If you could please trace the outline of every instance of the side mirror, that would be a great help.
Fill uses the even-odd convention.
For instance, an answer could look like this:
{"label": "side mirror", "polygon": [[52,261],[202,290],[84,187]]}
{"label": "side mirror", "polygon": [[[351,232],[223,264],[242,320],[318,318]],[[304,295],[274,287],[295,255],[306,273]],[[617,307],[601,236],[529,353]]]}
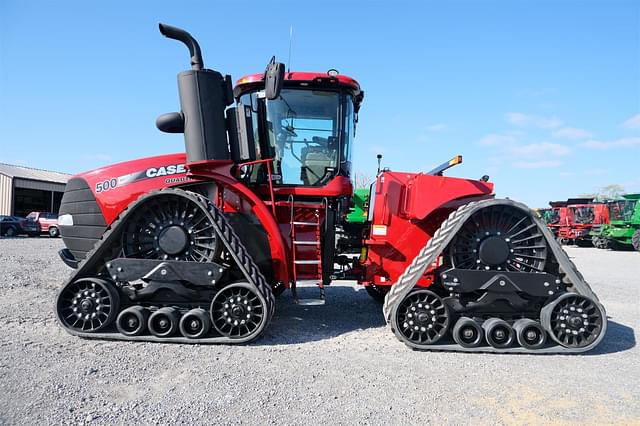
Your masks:
{"label": "side mirror", "polygon": [[275,56],[272,58],[265,71],[265,95],[267,99],[272,100],[276,99],[279,97],[283,84],[285,72],[285,65],[275,61]]}
{"label": "side mirror", "polygon": [[184,117],[182,113],[178,112],[173,112],[160,115],[156,120],[156,125],[159,130],[166,133],[184,133]]}

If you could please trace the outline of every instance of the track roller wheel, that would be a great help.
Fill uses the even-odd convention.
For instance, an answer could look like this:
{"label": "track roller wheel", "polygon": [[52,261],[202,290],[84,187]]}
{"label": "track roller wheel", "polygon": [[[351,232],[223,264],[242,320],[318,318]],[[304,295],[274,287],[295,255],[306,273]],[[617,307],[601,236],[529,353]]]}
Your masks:
{"label": "track roller wheel", "polygon": [[453,337],[456,343],[463,347],[468,348],[478,347],[483,343],[484,333],[483,328],[473,319],[466,317],[461,317],[456,323],[452,331]]}
{"label": "track roller wheel", "polygon": [[150,333],[157,337],[169,337],[178,329],[178,312],[175,308],[167,307],[163,307],[155,312],[149,317],[148,326]]}
{"label": "track roller wheel", "polygon": [[538,322],[531,319],[519,319],[514,323],[513,328],[515,332],[518,343],[523,347],[529,349],[540,349],[546,344],[546,333],[543,328]]}
{"label": "track roller wheel", "polygon": [[179,324],[179,328],[182,335],[188,338],[193,338],[193,339],[205,337],[211,328],[211,323],[207,313],[204,309],[197,308],[189,311],[181,317]]}
{"label": "track roller wheel", "polygon": [[574,293],[565,293],[549,302],[541,309],[541,324],[554,341],[567,348],[583,348],[596,346],[604,336],[606,329],[606,313],[599,303],[585,296]]}
{"label": "track roller wheel", "polygon": [[484,322],[482,326],[485,332],[486,340],[492,347],[501,349],[511,346],[514,340],[514,331],[510,325],[504,320],[497,318],[490,318]]}
{"label": "track roller wheel", "polygon": [[147,323],[150,315],[148,309],[141,306],[132,306],[122,311],[118,316],[116,322],[116,327],[121,334],[128,336],[138,336],[145,332],[147,328]]}
{"label": "track roller wheel", "polygon": [[417,290],[408,294],[397,309],[396,322],[396,328],[398,337],[406,343],[413,347],[418,347],[433,344],[440,340],[444,336],[448,330],[450,321],[450,316],[448,308],[438,295],[429,290]]}
{"label": "track roller wheel", "polygon": [[111,282],[98,278],[82,278],[68,284],[60,291],[56,304],[56,315],[63,326],[69,329],[81,332],[95,332],[103,329],[112,324],[116,318],[120,301],[118,292]]}
{"label": "track roller wheel", "polygon": [[235,340],[239,343],[249,341],[258,337],[264,329],[269,318],[265,300],[252,286],[244,282],[229,285],[218,292],[212,300],[210,312],[213,328],[222,335]]}

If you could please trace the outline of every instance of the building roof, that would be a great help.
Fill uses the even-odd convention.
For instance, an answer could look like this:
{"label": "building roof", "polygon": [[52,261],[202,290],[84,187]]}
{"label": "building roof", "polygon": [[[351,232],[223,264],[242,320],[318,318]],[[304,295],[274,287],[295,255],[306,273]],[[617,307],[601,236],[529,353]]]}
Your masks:
{"label": "building roof", "polygon": [[0,163],[0,173],[7,175],[13,178],[17,178],[34,180],[66,184],[71,175],[66,173],[44,170],[23,166]]}

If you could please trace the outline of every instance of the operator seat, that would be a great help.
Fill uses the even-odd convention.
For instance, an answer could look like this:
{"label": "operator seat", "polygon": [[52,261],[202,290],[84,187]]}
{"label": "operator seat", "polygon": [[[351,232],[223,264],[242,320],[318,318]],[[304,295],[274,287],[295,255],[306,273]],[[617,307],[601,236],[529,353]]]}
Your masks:
{"label": "operator seat", "polygon": [[319,146],[310,146],[302,148],[301,153],[302,166],[301,169],[301,180],[305,186],[310,186],[317,185],[326,174],[326,167],[336,167],[337,145],[337,137],[322,138],[314,136],[312,140]]}

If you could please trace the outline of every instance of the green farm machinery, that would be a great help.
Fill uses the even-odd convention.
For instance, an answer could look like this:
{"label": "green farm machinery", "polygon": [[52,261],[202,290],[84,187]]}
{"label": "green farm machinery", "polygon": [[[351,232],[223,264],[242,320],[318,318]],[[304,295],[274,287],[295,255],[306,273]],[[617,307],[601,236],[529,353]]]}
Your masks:
{"label": "green farm machinery", "polygon": [[622,199],[614,201],[609,203],[609,209],[610,223],[605,232],[606,237],[609,247],[616,249],[627,249],[632,248],[640,252],[640,194],[625,194]]}

